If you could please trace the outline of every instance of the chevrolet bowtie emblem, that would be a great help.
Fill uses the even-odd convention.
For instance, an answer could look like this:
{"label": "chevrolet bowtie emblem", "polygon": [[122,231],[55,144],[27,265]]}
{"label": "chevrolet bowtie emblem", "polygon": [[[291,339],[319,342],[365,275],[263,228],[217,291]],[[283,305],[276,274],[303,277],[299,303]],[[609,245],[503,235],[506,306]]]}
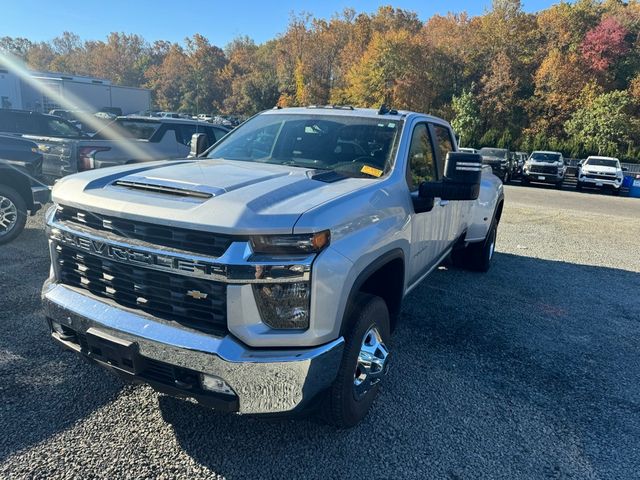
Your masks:
{"label": "chevrolet bowtie emblem", "polygon": [[207,293],[203,293],[197,290],[189,290],[186,294],[194,299],[199,300],[205,299],[209,296],[208,295]]}

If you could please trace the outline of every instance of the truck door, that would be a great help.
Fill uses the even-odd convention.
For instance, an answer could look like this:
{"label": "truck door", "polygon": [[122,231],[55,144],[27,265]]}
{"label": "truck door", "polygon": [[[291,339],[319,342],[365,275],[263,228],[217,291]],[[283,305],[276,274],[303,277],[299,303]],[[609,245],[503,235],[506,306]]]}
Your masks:
{"label": "truck door", "polygon": [[413,128],[407,164],[407,182],[414,205],[414,211],[411,221],[411,257],[409,267],[411,283],[417,280],[431,268],[446,247],[449,233],[447,218],[449,207],[446,202],[441,202],[439,198],[435,199],[433,207],[428,211],[422,211],[417,207],[420,203],[418,199],[418,193],[419,185],[425,181],[435,181],[441,178],[442,170],[438,168],[438,164],[431,129],[427,123],[418,123]]}

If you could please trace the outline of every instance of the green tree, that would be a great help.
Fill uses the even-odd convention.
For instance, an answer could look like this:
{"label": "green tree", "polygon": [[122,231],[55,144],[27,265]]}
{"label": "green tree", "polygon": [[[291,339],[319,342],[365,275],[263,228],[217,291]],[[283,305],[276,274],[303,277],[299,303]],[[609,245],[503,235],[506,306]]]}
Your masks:
{"label": "green tree", "polygon": [[477,140],[476,136],[481,124],[479,106],[474,95],[471,90],[464,90],[461,94],[452,98],[452,107],[455,117],[452,119],[451,124],[458,136],[461,145],[471,145]]}
{"label": "green tree", "polygon": [[587,152],[605,155],[617,156],[621,150],[627,147],[633,136],[632,127],[634,123],[629,111],[631,100],[629,93],[625,91],[612,91],[598,96],[589,104],[584,105],[575,112],[565,126],[566,131],[572,142]]}

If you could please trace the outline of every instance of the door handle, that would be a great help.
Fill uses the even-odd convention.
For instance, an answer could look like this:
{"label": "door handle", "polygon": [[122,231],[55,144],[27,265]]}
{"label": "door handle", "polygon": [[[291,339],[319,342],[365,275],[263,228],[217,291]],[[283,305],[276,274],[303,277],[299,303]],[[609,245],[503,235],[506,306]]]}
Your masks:
{"label": "door handle", "polygon": [[443,207],[449,204],[449,201],[447,200],[440,200],[439,203],[440,206]]}

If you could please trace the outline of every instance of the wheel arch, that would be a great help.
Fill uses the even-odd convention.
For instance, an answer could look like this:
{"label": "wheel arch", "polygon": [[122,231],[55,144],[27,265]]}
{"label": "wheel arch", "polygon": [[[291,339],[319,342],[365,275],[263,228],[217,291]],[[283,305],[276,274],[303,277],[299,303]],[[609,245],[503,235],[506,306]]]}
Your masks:
{"label": "wheel arch", "polygon": [[4,185],[14,190],[21,196],[29,210],[32,210],[34,207],[30,181],[26,175],[13,169],[8,168],[0,169],[3,180],[0,185]]}
{"label": "wheel arch", "polygon": [[500,196],[502,197],[499,197],[494,215],[495,221],[499,224],[503,212],[504,204],[504,196]]}
{"label": "wheel arch", "polygon": [[404,294],[405,272],[405,256],[402,248],[396,248],[385,253],[377,258],[363,269],[356,278],[350,290],[345,308],[345,313],[341,327],[341,335],[345,334],[348,327],[348,319],[351,315],[351,309],[354,304],[356,295],[361,292],[381,297],[388,306],[390,317],[390,325],[392,332],[396,325]]}

